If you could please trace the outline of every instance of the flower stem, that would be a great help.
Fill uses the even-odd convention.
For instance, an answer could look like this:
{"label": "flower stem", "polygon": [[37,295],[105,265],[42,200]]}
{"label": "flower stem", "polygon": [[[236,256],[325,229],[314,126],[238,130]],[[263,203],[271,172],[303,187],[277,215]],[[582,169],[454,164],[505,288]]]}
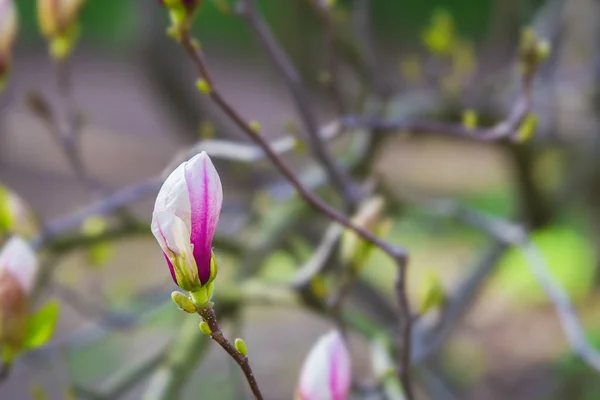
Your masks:
{"label": "flower stem", "polygon": [[247,356],[242,355],[228,339],[224,335],[219,326],[216,315],[212,307],[208,305],[208,307],[198,309],[198,313],[211,329],[211,338],[221,346],[234,360],[240,367],[246,378],[256,400],[262,400],[263,398],[259,387],[252,370]]}

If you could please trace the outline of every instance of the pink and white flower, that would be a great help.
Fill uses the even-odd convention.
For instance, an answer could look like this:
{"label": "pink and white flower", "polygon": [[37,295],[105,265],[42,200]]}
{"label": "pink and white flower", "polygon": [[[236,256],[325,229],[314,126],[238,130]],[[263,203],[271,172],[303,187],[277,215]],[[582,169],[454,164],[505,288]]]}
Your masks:
{"label": "pink and white flower", "polygon": [[168,264],[174,282],[186,291],[194,292],[213,282],[217,272],[216,262],[212,253],[212,243],[221,211],[223,195],[221,182],[218,174],[208,155],[202,152],[176,168],[165,181],[157,196],[154,209],[151,227],[153,233],[161,247]]}
{"label": "pink and white flower", "polygon": [[332,331],[319,339],[312,349],[305,361],[301,371],[298,388],[296,395],[296,400],[343,400],[347,399],[350,389],[351,381],[351,365],[350,356],[343,337],[338,331]]}

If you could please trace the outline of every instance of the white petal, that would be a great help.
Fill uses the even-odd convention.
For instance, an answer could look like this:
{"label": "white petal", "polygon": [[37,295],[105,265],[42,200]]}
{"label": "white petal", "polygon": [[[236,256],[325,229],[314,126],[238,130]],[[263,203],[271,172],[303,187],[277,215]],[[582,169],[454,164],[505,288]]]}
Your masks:
{"label": "white petal", "polygon": [[0,270],[7,271],[11,273],[19,282],[26,293],[29,293],[33,287],[38,268],[37,259],[33,250],[29,244],[25,240],[20,237],[14,236],[7,242],[0,253]]}
{"label": "white petal", "polygon": [[163,184],[157,196],[154,209],[155,212],[167,211],[179,217],[185,224],[190,232],[191,231],[190,212],[190,203],[187,185],[184,174],[185,163],[182,163],[170,174]]}
{"label": "white petal", "polygon": [[191,244],[189,240],[190,232],[182,219],[169,211],[165,210],[163,211],[155,211],[153,214],[153,220],[151,226],[152,231],[162,249],[167,255],[171,254],[178,255],[184,255],[186,260],[193,261],[193,254]]}

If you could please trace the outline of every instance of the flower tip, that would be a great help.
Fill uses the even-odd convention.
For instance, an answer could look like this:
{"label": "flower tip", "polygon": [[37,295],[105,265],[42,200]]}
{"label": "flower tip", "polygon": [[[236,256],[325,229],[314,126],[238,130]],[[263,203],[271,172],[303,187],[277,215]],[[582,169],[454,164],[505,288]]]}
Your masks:
{"label": "flower tip", "polygon": [[346,399],[350,389],[351,379],[351,362],[344,338],[339,331],[335,330],[323,336],[318,340],[311,350],[304,363],[301,371],[298,390],[300,400],[315,400],[327,398],[340,399]]}
{"label": "flower tip", "polygon": [[0,271],[5,271],[11,274],[19,283],[24,291],[28,293],[32,290],[38,269],[38,263],[34,252],[30,245],[22,238],[18,236],[12,236],[6,243],[0,252]]}

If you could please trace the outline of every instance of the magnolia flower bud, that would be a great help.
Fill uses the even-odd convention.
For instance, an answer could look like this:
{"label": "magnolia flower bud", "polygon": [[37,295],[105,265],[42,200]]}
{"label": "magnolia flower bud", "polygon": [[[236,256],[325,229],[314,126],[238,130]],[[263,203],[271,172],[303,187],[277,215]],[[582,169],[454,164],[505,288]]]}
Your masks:
{"label": "magnolia flower bud", "polygon": [[[340,246],[340,256],[343,262],[347,263],[355,270],[362,268],[367,261],[373,246],[358,236],[354,231],[347,229],[343,234]],[[378,196],[369,199],[361,205],[356,215],[352,217],[352,221],[355,225],[378,234],[387,226],[383,222],[385,204],[383,198]]]}
{"label": "magnolia flower bud", "polygon": [[197,12],[203,3],[203,0],[158,0],[160,4],[168,8],[172,24],[168,32],[172,36],[179,40],[182,30],[188,30]]}
{"label": "magnolia flower bud", "polygon": [[42,35],[49,40],[50,55],[56,60],[61,60],[65,58],[70,54],[76,43],[79,35],[79,29],[77,19],[85,0],[38,0],[38,21]]}
{"label": "magnolia flower bud", "polygon": [[27,331],[27,323],[29,307],[29,295],[32,289],[38,268],[37,260],[33,251],[27,242],[19,237],[11,237],[0,253],[0,343],[8,349],[8,354],[16,354],[22,347]]}
{"label": "magnolia flower bud", "polygon": [[12,57],[12,47],[15,40],[18,27],[18,20],[16,11],[12,0],[0,0],[0,85],[3,84],[10,69]]}
{"label": "magnolia flower bud", "polygon": [[67,32],[76,21],[81,8],[86,0],[38,0],[38,20],[41,32],[47,39],[66,34]]}
{"label": "magnolia flower bud", "polygon": [[340,333],[336,331],[332,331],[319,339],[312,349],[305,361],[301,371],[298,388],[296,394],[296,400],[345,400],[348,396],[351,383],[351,366],[350,357],[343,338]]}
{"label": "magnolia flower bud", "polygon": [[193,294],[202,290],[206,291],[203,301],[208,302],[212,289],[211,283],[217,275],[217,265],[212,249],[212,242],[218,222],[222,204],[223,193],[220,178],[208,155],[202,152],[176,168],[165,181],[157,196],[153,214],[151,228],[164,254],[174,282],[183,289],[192,293],[192,298],[195,302],[201,296]]}

